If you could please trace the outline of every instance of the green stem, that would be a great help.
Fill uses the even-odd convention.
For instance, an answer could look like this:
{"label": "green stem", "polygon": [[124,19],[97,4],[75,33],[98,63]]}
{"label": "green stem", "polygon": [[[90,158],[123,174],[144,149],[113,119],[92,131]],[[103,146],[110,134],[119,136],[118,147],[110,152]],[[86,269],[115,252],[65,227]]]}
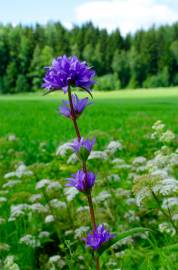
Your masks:
{"label": "green stem", "polygon": [[169,214],[166,213],[162,207],[158,197],[156,195],[152,189],[151,192],[153,196],[153,197],[157,203],[158,206],[163,215],[170,220],[170,222],[176,231],[177,233],[178,230],[172,219],[172,216],[171,216],[169,208],[168,207]]}

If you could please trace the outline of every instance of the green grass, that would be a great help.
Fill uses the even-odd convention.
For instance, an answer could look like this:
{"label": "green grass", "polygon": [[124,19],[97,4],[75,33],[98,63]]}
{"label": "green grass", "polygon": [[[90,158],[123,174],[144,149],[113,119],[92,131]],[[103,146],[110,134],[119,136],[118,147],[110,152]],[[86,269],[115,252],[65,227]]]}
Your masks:
{"label": "green grass", "polygon": [[[59,219],[58,230],[52,226],[44,224],[44,215],[33,214],[27,219],[23,217],[18,219],[14,222],[8,222],[10,206],[22,203],[28,203],[31,195],[41,191],[35,190],[35,185],[38,180],[44,179],[57,180],[64,188],[65,179],[80,166],[79,163],[72,165],[66,165],[66,158],[56,157],[54,153],[58,143],[63,143],[75,136],[74,130],[71,122],[58,114],[57,108],[65,96],[61,92],[43,97],[41,93],[31,94],[23,94],[11,96],[0,96],[0,192],[0,196],[6,196],[8,200],[4,205],[0,205],[1,215],[7,221],[0,229],[0,243],[7,243],[11,246],[10,251],[0,252],[0,260],[11,254],[15,256],[17,262],[23,270],[43,270],[49,256],[60,254],[70,267],[64,269],[78,270],[78,255],[84,256],[85,269],[94,269],[90,251],[85,249],[82,241],[74,239],[73,235],[65,237],[64,232],[71,229],[71,224],[76,228],[85,225],[90,225],[87,212],[80,215],[77,211],[78,207],[86,205],[85,197],[81,194],[68,204],[72,215],[61,209],[57,215]],[[102,150],[105,144],[113,139],[118,139],[124,144],[124,149],[116,154],[113,158],[120,157],[130,164],[129,159],[141,155],[153,158],[155,150],[160,149],[161,145],[157,142],[152,142],[147,138],[151,131],[151,127],[155,121],[161,120],[178,135],[178,88],[163,89],[115,91],[111,92],[94,92],[94,104],[88,107],[80,119],[79,124],[81,128],[82,135],[96,136],[97,140],[96,148]],[[176,270],[176,253],[172,251],[168,252],[168,246],[175,245],[176,239],[165,234],[160,234],[157,229],[160,222],[167,221],[167,219],[159,220],[158,211],[154,209],[154,203],[141,210],[134,205],[126,204],[127,196],[119,195],[120,188],[130,192],[129,198],[133,198],[133,181],[127,176],[133,170],[116,169],[109,160],[105,161],[90,160],[88,164],[92,171],[97,172],[97,181],[92,193],[94,197],[101,191],[107,191],[113,196],[105,203],[95,204],[96,217],[101,223],[106,222],[115,232],[142,226],[155,229],[148,239],[135,238],[133,243],[117,249],[117,252],[124,251],[124,257],[116,257],[113,251],[104,254],[102,260],[103,265],[113,258],[118,266],[102,266],[102,270],[110,270],[118,268],[130,270],[157,270],[161,269],[170,270]],[[4,174],[14,170],[19,161],[24,161],[33,172],[34,176],[22,177],[21,183],[4,194],[2,185],[9,180],[4,178]],[[19,238],[28,233],[34,235],[43,230],[49,230],[52,240],[34,250],[29,247],[19,244]],[[45,205],[50,199],[57,198],[65,202],[63,187],[61,193],[49,193],[47,199],[42,197],[41,203]],[[125,217],[125,213],[131,210],[141,219],[130,224]],[[114,174],[120,175],[120,182],[108,182],[107,176]],[[14,143],[4,139],[8,134],[14,134],[19,138]],[[41,142],[46,142],[45,151],[38,149]],[[150,220],[156,221],[151,226]],[[71,244],[70,249],[67,245],[67,241]],[[59,232],[59,240],[55,234]],[[36,265],[41,264],[41,269]],[[166,247],[166,252],[162,247]]]}
{"label": "green grass", "polygon": [[[99,130],[107,133],[102,135],[101,144],[105,143],[110,139],[109,136],[120,140],[126,142],[126,146],[131,155],[135,155],[144,154],[144,146],[146,142],[145,135],[149,133],[152,125],[156,120],[161,120],[170,128],[178,134],[178,120],[177,116],[178,108],[178,88],[170,88],[166,89],[134,90],[106,92],[94,92],[94,104],[88,107],[85,114],[79,119],[79,124],[83,135],[91,134],[95,130]],[[47,141],[52,152],[60,142],[65,142],[75,136],[71,123],[63,117],[59,115],[57,110],[62,98],[66,97],[60,92],[54,94],[43,96],[40,94],[23,94],[11,96],[0,96],[0,136],[5,136],[12,133],[17,135],[21,141],[22,148],[29,153],[41,142]]]}

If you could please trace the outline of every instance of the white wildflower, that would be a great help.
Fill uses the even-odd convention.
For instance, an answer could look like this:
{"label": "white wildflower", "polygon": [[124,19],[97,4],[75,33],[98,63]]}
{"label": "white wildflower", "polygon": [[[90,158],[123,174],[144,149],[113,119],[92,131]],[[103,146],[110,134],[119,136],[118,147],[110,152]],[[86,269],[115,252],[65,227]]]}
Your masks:
{"label": "white wildflower", "polygon": [[159,224],[159,231],[163,233],[166,233],[172,236],[174,236],[176,233],[175,229],[172,227],[172,225],[166,222]]}
{"label": "white wildflower", "polygon": [[146,158],[141,156],[137,157],[132,161],[132,164],[138,166],[138,165],[142,165],[146,163]]}
{"label": "white wildflower", "polygon": [[130,210],[124,214],[124,218],[127,219],[129,223],[136,222],[138,222],[140,219],[138,216],[137,217],[135,211],[131,210]]}
{"label": "white wildflower", "polygon": [[139,166],[135,168],[134,168],[137,174],[145,172],[147,169],[147,167],[145,166]]}
{"label": "white wildflower", "polygon": [[169,198],[165,198],[163,199],[162,208],[165,209],[171,208],[175,206],[178,206],[178,197],[171,197]]}
{"label": "white wildflower", "polygon": [[50,234],[48,231],[41,231],[38,236],[40,238],[38,239],[49,238]]}
{"label": "white wildflower", "polygon": [[15,177],[16,176],[16,172],[9,172],[10,173],[6,173],[4,176],[5,179],[12,178],[10,177]]}
{"label": "white wildflower", "polygon": [[28,209],[29,211],[29,205],[27,204],[19,204],[17,205],[12,205],[10,210],[11,212],[10,211],[10,216],[8,220],[11,221],[17,220],[15,219],[26,214],[27,212]]}
{"label": "white wildflower", "polygon": [[57,269],[62,269],[65,265],[65,261],[60,257],[62,256],[56,255],[52,256],[49,258],[49,259],[48,263],[50,267],[51,270],[55,270],[57,266]]}
{"label": "white wildflower", "polygon": [[31,212],[38,213],[40,214],[41,213],[47,213],[48,211],[48,207],[45,206],[40,203],[36,203],[32,204],[29,208],[33,211]]}
{"label": "white wildflower", "polygon": [[153,187],[153,191],[156,193],[159,193],[163,195],[168,195],[172,193],[174,191],[175,193],[178,189],[178,181],[177,183],[176,179],[170,177],[170,178],[163,179],[163,180],[158,183]]}
{"label": "white wildflower", "polygon": [[55,256],[51,256],[49,259],[49,262],[54,263],[58,262],[61,258],[61,256],[57,255],[53,255]]}
{"label": "white wildflower", "polygon": [[51,181],[47,187],[46,191],[48,192],[49,191],[57,191],[61,189],[62,187],[60,183],[56,181]]}
{"label": "white wildflower", "polygon": [[4,184],[3,184],[2,188],[6,188],[13,187],[21,183],[21,181],[17,180],[9,180],[9,181]]}
{"label": "white wildflower", "polygon": [[70,155],[67,161],[67,164],[76,164],[76,163],[78,160],[78,158],[76,154],[74,153]]}
{"label": "white wildflower", "polygon": [[114,158],[116,159],[113,159],[111,163],[120,165],[125,164],[125,160],[118,158]]}
{"label": "white wildflower", "polygon": [[20,270],[19,266],[15,263],[15,259],[14,256],[7,256],[4,262],[4,265],[3,270]]}
{"label": "white wildflower", "polygon": [[39,181],[36,185],[36,189],[42,189],[50,184],[51,181],[48,179],[43,179]]}
{"label": "white wildflower", "polygon": [[108,157],[106,152],[104,151],[91,151],[90,155],[88,159],[92,160],[93,159],[97,159],[106,160]]}
{"label": "white wildflower", "polygon": [[168,143],[172,142],[175,138],[175,134],[170,130],[166,130],[168,131],[164,132],[160,138],[160,141],[164,143]]}
{"label": "white wildflower", "polygon": [[113,154],[117,151],[120,150],[124,149],[123,148],[122,144],[118,141],[111,141],[107,146],[105,151],[109,154]]}
{"label": "white wildflower", "polygon": [[147,198],[151,196],[151,192],[150,191],[147,187],[143,187],[136,195],[136,203],[140,208],[142,201],[146,198]]}
{"label": "white wildflower", "polygon": [[69,150],[71,151],[71,143],[67,142],[69,143],[66,143],[62,145],[59,146],[56,151],[56,155],[58,156],[65,157]]}
{"label": "white wildflower", "polygon": [[129,236],[127,237],[126,237],[123,239],[115,243],[113,246],[114,249],[118,249],[120,247],[124,245],[132,244],[133,243],[133,239]]}
{"label": "white wildflower", "polygon": [[119,175],[115,174],[113,174],[107,177],[108,181],[110,181],[119,182],[120,180],[120,179]]}
{"label": "white wildflower", "polygon": [[27,166],[23,163],[21,163],[16,170],[16,175],[19,179],[20,178],[23,176],[29,176],[33,175],[33,172],[32,171],[27,169]]}
{"label": "white wildflower", "polygon": [[128,198],[126,201],[127,204],[130,205],[135,205],[136,203],[136,202],[135,198]]}
{"label": "white wildflower", "polygon": [[45,224],[52,223],[55,221],[55,217],[53,215],[49,215],[45,217],[45,223],[47,223]]}
{"label": "white wildflower", "polygon": [[165,127],[165,126],[160,119],[159,121],[158,119],[157,123],[156,121],[152,127],[153,130],[159,131],[164,129]]}
{"label": "white wildflower", "polygon": [[65,202],[61,201],[57,199],[53,199],[49,201],[50,206],[57,209],[66,208],[67,207]]}
{"label": "white wildflower", "polygon": [[172,216],[172,220],[177,221],[178,221],[178,214],[173,214]]}
{"label": "white wildflower", "polygon": [[75,233],[75,238],[81,238],[82,237],[84,233],[88,232],[90,228],[87,226],[83,226],[79,227],[78,229],[76,229],[74,233]]}
{"label": "white wildflower", "polygon": [[[124,251],[116,252],[115,255],[118,259],[119,258],[123,257],[125,255],[125,251],[123,250]],[[122,269],[117,269],[120,270]],[[116,269],[115,268],[115,270],[116,270]]]}
{"label": "white wildflower", "polygon": [[65,196],[66,194],[67,201],[72,201],[74,198],[79,192],[76,188],[72,187],[67,187],[64,191]]}
{"label": "white wildflower", "polygon": [[178,154],[176,153],[172,153],[170,156],[170,157],[169,161],[170,165],[174,166],[178,166]]}
{"label": "white wildflower", "polygon": [[15,176],[19,178],[21,178],[23,176],[29,176],[33,175],[33,172],[30,170],[28,170],[26,165],[22,162],[23,163],[20,163],[16,170],[17,171],[11,172],[10,172],[4,175],[4,178],[7,179]]}
{"label": "white wildflower", "polygon": [[77,212],[82,212],[90,210],[89,209],[89,207],[87,206],[82,206],[77,208]]}
{"label": "white wildflower", "polygon": [[29,201],[33,203],[36,202],[40,201],[42,199],[42,195],[40,194],[33,194],[29,199]]}
{"label": "white wildflower", "polygon": [[29,234],[27,234],[20,238],[19,242],[20,244],[24,244],[30,247],[35,248],[40,247],[40,245],[41,245],[39,240],[34,236]]}
{"label": "white wildflower", "polygon": [[121,169],[126,170],[127,170],[131,168],[131,165],[127,164],[122,164],[118,165],[120,164],[116,165],[113,167],[115,168],[123,170]]}
{"label": "white wildflower", "polygon": [[9,134],[7,138],[8,140],[9,141],[16,141],[17,139],[16,135],[14,134],[10,134],[10,136]]}
{"label": "white wildflower", "polygon": [[154,170],[149,174],[152,176],[158,176],[163,179],[167,177],[168,177],[168,172],[164,169],[156,169],[158,170]]}
{"label": "white wildflower", "polygon": [[7,198],[5,197],[0,197],[0,204],[7,202]]}
{"label": "white wildflower", "polygon": [[126,197],[126,198],[130,197],[131,193],[129,190],[121,188],[118,188],[115,193],[117,193],[115,194],[119,197]]}
{"label": "white wildflower", "polygon": [[103,191],[99,193],[93,200],[98,203],[100,203],[106,200],[107,198],[108,200],[111,196],[111,194],[110,193],[106,191]]}

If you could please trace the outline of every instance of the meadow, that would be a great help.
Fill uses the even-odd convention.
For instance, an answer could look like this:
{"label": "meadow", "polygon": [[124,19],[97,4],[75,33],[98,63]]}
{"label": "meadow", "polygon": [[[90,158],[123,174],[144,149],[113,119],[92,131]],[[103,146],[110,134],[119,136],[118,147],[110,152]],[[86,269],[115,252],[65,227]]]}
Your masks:
{"label": "meadow", "polygon": [[[94,93],[93,103],[86,112],[84,117],[81,118],[79,124],[83,135],[99,131],[103,132],[101,144],[105,144],[112,138],[118,139],[126,143],[128,151],[131,156],[144,154],[144,151],[150,151],[144,147],[146,140],[144,135],[150,132],[151,127],[156,120],[161,120],[176,133],[178,133],[178,119],[177,115],[178,107],[178,88],[167,88],[169,89],[132,90],[128,91],[98,92]],[[0,136],[6,136],[11,133],[16,135],[19,138],[22,149],[28,152],[27,164],[36,160],[36,152],[38,144],[44,141],[49,145],[49,150],[54,151],[57,145],[73,138],[74,134],[73,127],[70,122],[59,115],[57,108],[60,104],[62,99],[64,98],[63,94],[57,93],[45,96],[41,94],[26,94],[10,96],[0,96]]]}
{"label": "meadow", "polygon": [[[178,152],[177,148],[178,136],[178,88],[164,88],[166,89],[129,90],[102,92],[94,92],[92,103],[86,110],[85,114],[79,119],[79,125],[84,136],[97,137],[95,151],[101,151],[101,156],[90,160],[90,165],[98,174],[96,187],[94,191],[94,202],[97,207],[97,218],[109,224],[114,232],[141,226],[149,228],[152,232],[147,233],[126,239],[104,254],[102,261],[102,269],[113,270],[177,270],[177,245],[175,228],[177,220],[172,219],[173,214],[176,215],[175,203],[170,217],[167,207],[163,212],[149,194],[145,200],[140,199],[142,184],[148,185],[148,181],[155,171],[159,171],[153,184],[166,180],[162,178],[163,172],[172,180],[172,188],[166,193],[157,194],[160,204],[165,204],[164,199],[176,198],[174,180],[178,175]],[[75,134],[71,123],[59,115],[57,108],[64,96],[60,92],[44,96],[40,93],[0,96],[0,251],[0,269],[7,270],[16,269],[24,270],[93,269],[91,256],[80,239],[85,234],[89,227],[84,224],[90,224],[86,214],[86,206],[80,194],[67,193],[65,186],[65,178],[78,166],[75,161],[69,160],[71,154],[67,150],[62,153],[58,146],[64,144],[74,138]],[[108,144],[114,140],[122,144],[104,159],[102,153],[108,149]],[[45,191],[37,184],[43,179],[47,179],[56,184],[56,189],[50,188],[49,182]],[[172,130],[172,138],[161,139],[167,130]],[[164,162],[158,164],[156,157],[161,157]],[[49,221],[49,216],[54,216],[56,221]],[[152,127],[159,119],[161,122]],[[60,207],[53,206],[53,202]],[[81,227],[81,219],[84,225]],[[152,133],[154,138],[150,139]]]}

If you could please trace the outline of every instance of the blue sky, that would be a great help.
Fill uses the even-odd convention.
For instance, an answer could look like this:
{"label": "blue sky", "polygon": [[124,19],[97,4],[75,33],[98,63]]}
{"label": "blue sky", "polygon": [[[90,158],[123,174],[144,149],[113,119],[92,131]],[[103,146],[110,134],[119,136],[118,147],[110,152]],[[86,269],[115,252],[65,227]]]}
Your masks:
{"label": "blue sky", "polygon": [[141,28],[147,29],[149,27],[154,24],[157,25],[168,23],[170,24],[178,20],[178,0],[0,0],[0,22],[5,23],[11,22],[14,26],[18,23],[31,24],[38,22],[43,24],[51,20],[55,21],[60,20],[67,28],[71,28],[73,23],[77,24],[81,24],[89,20],[101,28],[106,28],[111,31],[118,27],[124,35],[129,32],[133,32]]}

